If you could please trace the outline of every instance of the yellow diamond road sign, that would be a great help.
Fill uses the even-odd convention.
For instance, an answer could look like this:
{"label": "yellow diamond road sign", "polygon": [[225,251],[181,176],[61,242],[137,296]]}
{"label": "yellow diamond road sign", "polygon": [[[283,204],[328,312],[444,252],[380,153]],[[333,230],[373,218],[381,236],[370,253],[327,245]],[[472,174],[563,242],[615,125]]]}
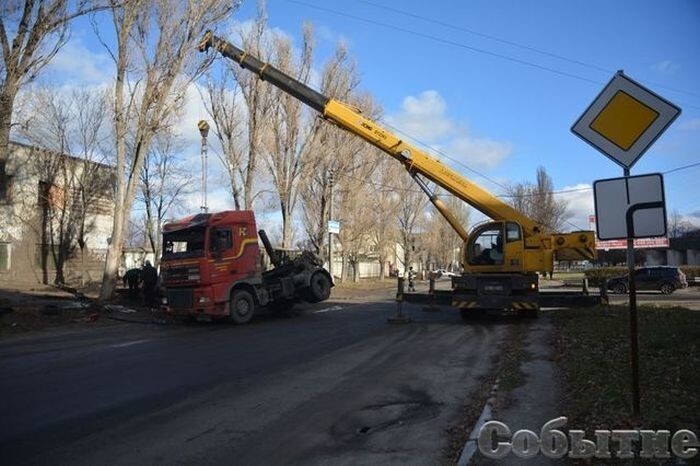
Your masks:
{"label": "yellow diamond road sign", "polygon": [[572,132],[625,168],[630,168],[677,117],[682,110],[678,107],[632,80],[619,71],[571,128]]}

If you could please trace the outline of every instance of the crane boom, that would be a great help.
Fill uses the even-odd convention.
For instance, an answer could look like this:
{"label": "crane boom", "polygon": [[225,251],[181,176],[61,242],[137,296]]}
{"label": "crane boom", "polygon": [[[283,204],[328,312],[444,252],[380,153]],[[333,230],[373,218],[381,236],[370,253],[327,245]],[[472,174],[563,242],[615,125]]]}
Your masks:
{"label": "crane boom", "polygon": [[541,226],[532,219],[526,216],[486,190],[468,180],[451,168],[425,152],[398,137],[361,113],[358,109],[324,95],[208,31],[199,46],[201,52],[213,47],[226,57],[236,62],[242,67],[251,71],[270,83],[321,113],[324,117],[340,127],[362,138],[402,163],[411,174],[419,174],[440,186],[492,219],[517,221],[522,227],[525,237],[541,232]]}
{"label": "crane boom", "polygon": [[[207,31],[199,45],[199,50],[204,52],[212,47],[224,56],[317,111],[327,120],[370,143],[400,162],[427,195],[436,208],[465,242],[465,270],[471,272],[498,273],[519,273],[552,272],[554,258],[561,260],[588,260],[594,258],[595,252],[593,231],[562,233],[549,233],[547,228],[508,204],[432,156],[389,131],[371,119],[364,116],[359,109],[338,100],[330,98],[225,40]],[[432,193],[423,179],[431,181],[492,219],[493,223],[475,228],[470,237],[445,204]],[[491,257],[484,252],[494,249],[500,251]],[[507,236],[505,245],[497,244]]]}

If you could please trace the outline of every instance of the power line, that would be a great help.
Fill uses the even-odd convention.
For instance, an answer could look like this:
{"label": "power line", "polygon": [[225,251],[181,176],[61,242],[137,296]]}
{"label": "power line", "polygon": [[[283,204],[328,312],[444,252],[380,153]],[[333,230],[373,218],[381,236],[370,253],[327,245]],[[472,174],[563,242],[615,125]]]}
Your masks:
{"label": "power line", "polygon": [[437,25],[445,27],[502,43],[526,50],[538,53],[547,56],[602,72],[610,72],[610,70],[597,65],[570,58],[551,52],[487,34],[471,29],[435,19],[426,17],[397,8],[379,4],[365,0],[356,0],[356,1],[381,9]]}
{"label": "power line", "polygon": [[287,0],[288,2],[298,4],[306,7],[357,20],[363,22],[409,34],[472,51],[478,53],[499,58],[516,63],[546,71],[563,76],[595,84],[604,84],[603,82],[591,79],[531,62],[507,55],[501,54],[440,37],[371,19],[312,4],[299,0]]}
{"label": "power line", "polygon": [[[613,73],[617,71],[595,64],[586,62],[555,53],[502,38],[432,18],[425,17],[408,11],[393,7],[379,4],[366,0],[356,0],[357,2],[366,4],[381,9],[419,20],[455,30],[468,33],[477,36],[543,55],[597,71],[608,73]],[[646,81],[647,83],[679,93],[685,94],[696,97],[700,97],[699,94],[686,90],[674,88],[663,84]]]}
{"label": "power line", "polygon": [[679,167],[669,170],[662,172],[663,174],[667,174],[695,167],[700,166],[700,162],[696,162],[691,164]]}
{"label": "power line", "polygon": [[[313,9],[352,19],[359,21],[431,40],[437,42],[468,50],[477,53],[498,58],[525,66],[552,73],[558,75],[594,84],[599,85],[603,85],[607,83],[602,81],[588,78],[583,76],[549,67],[508,55],[502,54],[448,39],[383,22],[347,13],[299,0],[287,0],[288,2],[304,6]],[[693,108],[700,109],[700,106],[684,103],[684,106]],[[687,91],[673,90],[680,92],[688,93]]]}

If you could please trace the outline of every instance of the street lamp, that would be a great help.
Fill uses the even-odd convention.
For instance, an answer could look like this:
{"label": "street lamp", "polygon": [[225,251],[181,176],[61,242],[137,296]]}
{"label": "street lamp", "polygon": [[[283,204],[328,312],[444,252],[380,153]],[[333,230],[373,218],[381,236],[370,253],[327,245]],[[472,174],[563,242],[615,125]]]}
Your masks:
{"label": "street lamp", "polygon": [[207,160],[208,156],[207,151],[207,138],[210,127],[206,120],[200,120],[198,123],[198,128],[202,137],[201,146],[202,172],[202,204],[201,208],[206,214],[208,210],[207,199]]}

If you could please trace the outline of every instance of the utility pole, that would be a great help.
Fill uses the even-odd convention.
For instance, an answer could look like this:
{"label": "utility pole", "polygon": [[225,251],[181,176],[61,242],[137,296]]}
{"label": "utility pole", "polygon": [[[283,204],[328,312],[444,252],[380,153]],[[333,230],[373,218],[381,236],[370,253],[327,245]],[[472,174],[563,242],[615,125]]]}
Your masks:
{"label": "utility pole", "polygon": [[332,233],[330,230],[330,223],[333,219],[333,197],[334,175],[334,171],[330,169],[329,176],[329,204],[328,233],[328,271],[330,276],[333,277],[332,267],[332,246],[333,242]]}
{"label": "utility pole", "polygon": [[207,197],[207,161],[208,157],[207,144],[207,136],[210,128],[206,120],[200,120],[198,123],[199,130],[202,137],[201,146],[202,172],[202,204],[201,208],[205,214],[208,212]]}

